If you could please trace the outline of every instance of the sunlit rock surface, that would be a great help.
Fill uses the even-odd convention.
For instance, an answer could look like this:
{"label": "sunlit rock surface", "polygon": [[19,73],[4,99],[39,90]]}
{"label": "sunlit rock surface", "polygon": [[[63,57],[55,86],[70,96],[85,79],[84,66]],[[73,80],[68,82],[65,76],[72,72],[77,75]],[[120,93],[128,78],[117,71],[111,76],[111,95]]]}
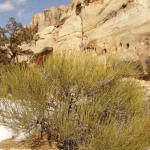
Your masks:
{"label": "sunlit rock surface", "polygon": [[[148,0],[101,0],[73,0],[72,3],[67,6],[62,6],[54,8],[50,8],[46,9],[43,13],[39,13],[34,16],[31,25],[34,26],[38,25],[39,31],[42,38],[37,41],[37,47],[32,45],[31,49],[39,51],[46,45],[55,47],[57,49],[62,48],[66,49],[67,48],[84,48],[88,45],[94,43],[97,50],[99,50],[105,46],[109,51],[113,50],[117,51],[121,50],[121,55],[129,57],[138,57],[137,53],[143,49],[149,48],[149,44],[148,42],[150,30],[149,26],[150,24],[150,1]],[[51,33],[50,25],[54,27]],[[43,31],[46,36],[43,38]],[[47,31],[47,33],[44,32]]]}
{"label": "sunlit rock surface", "polygon": [[0,126],[0,141],[7,140],[5,139],[12,138],[13,134],[14,134],[12,130],[6,127],[2,126]]}

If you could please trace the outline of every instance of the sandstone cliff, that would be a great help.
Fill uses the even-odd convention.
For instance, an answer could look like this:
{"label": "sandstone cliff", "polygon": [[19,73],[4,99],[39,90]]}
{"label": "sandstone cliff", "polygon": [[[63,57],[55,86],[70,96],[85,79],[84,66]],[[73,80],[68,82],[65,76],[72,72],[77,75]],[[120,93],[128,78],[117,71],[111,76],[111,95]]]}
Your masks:
{"label": "sandstone cliff", "polygon": [[45,12],[35,14],[32,19],[32,21],[30,25],[30,27],[34,28],[35,27],[37,26],[39,31],[43,30],[45,27],[52,26],[57,26],[59,23],[62,17],[65,16],[66,12],[67,14],[68,7],[66,6],[61,5],[63,6],[48,8],[43,11]]}
{"label": "sandstone cliff", "polygon": [[61,6],[57,8],[51,8],[47,9],[42,13],[36,14],[33,18],[32,22],[32,26],[38,25],[39,33],[38,33],[40,37],[36,44],[29,47],[34,51],[38,52],[46,46],[54,47],[55,50],[60,49],[73,50],[77,49],[86,50],[86,49],[95,51],[97,54],[101,55],[103,51],[116,53],[119,57],[128,59],[127,58],[136,60],[140,58],[143,63],[147,62],[145,60],[149,59],[150,39],[150,0],[72,0],[71,4],[67,6]]}

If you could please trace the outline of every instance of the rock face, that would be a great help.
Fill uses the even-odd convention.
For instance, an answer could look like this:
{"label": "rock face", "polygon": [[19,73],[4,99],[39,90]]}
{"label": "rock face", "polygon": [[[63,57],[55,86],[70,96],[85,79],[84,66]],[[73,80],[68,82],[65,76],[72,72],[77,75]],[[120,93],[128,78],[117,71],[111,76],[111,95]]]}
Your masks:
{"label": "rock face", "polygon": [[60,21],[61,17],[62,17],[67,13],[68,7],[66,6],[61,5],[63,6],[49,8],[44,10],[44,12],[35,14],[32,19],[32,21],[30,25],[33,28],[37,26],[38,27],[38,31],[40,31],[46,27],[51,26],[57,26]]}
{"label": "rock face", "polygon": [[150,72],[150,70],[147,66],[147,64],[150,64],[150,21],[150,0],[72,0],[71,4],[67,6],[63,6],[55,8],[46,9],[43,13],[37,14],[33,17],[32,26],[38,26],[40,32],[38,33],[41,38],[37,41],[36,45],[32,45],[30,48],[36,52],[38,52],[46,46],[54,47],[54,50],[61,49],[70,50],[74,49],[89,50],[93,50],[99,55],[101,55],[103,50],[114,53],[120,57],[126,59],[132,59],[136,60],[140,59],[147,72]]}

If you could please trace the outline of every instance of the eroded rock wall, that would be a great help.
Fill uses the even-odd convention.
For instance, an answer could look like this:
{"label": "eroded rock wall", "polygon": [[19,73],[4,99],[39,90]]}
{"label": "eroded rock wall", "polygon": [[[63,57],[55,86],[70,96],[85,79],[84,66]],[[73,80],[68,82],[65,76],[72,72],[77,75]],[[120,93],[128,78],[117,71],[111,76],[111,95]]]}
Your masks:
{"label": "eroded rock wall", "polygon": [[66,13],[67,15],[68,7],[63,5],[58,7],[53,7],[45,9],[44,12],[35,14],[32,19],[32,21],[30,25],[30,27],[34,28],[35,27],[37,26],[38,27],[38,31],[42,31],[45,28],[49,26],[57,26],[59,23],[62,17],[65,17]]}
{"label": "eroded rock wall", "polygon": [[39,29],[39,34],[41,38],[37,41],[36,46],[30,46],[35,51],[39,51],[45,46],[51,46],[55,49],[63,49],[67,50],[71,49],[75,50],[76,49],[85,50],[87,49],[93,51],[93,50],[99,55],[101,55],[103,50],[114,53],[120,57],[126,59],[132,59],[136,60],[140,59],[143,64],[145,63],[145,60],[149,59],[150,53],[150,0],[72,0],[71,4],[67,6],[63,6],[55,8],[46,9],[43,13],[37,14],[33,17],[32,26],[38,25]]}

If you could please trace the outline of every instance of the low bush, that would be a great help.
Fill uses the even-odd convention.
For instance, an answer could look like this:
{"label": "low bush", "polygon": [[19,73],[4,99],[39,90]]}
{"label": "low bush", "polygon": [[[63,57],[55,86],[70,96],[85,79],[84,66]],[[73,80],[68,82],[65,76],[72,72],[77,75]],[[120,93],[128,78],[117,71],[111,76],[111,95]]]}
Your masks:
{"label": "low bush", "polygon": [[0,75],[0,95],[3,99],[0,103],[0,107],[1,115],[0,122],[5,125],[10,126],[17,131],[24,131],[27,135],[41,137],[47,135],[47,139],[51,142],[54,141],[58,143],[58,148],[65,150],[74,150],[78,149],[85,150],[105,150],[110,149],[112,150],[137,149],[141,150],[150,146],[149,140],[150,134],[148,125],[150,121],[147,112],[147,103],[144,99],[144,93],[137,80],[132,78],[137,78],[140,73],[135,65],[129,62],[122,62],[114,57],[108,55],[106,63],[102,62],[100,57],[92,56],[82,53],[71,54],[58,53],[54,53],[42,67],[24,67],[16,66],[4,71]]}

